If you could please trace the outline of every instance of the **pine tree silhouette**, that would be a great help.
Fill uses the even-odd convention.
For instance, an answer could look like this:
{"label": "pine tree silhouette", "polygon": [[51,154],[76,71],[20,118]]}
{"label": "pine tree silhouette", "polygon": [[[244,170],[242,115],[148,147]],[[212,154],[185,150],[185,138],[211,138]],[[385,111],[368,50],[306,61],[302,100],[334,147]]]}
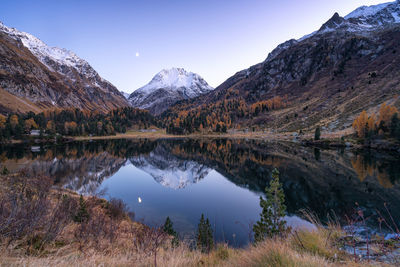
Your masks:
{"label": "pine tree silhouette", "polygon": [[169,215],[166,219],[166,220],[163,227],[163,231],[169,235],[174,237],[173,238],[171,241],[171,243],[172,247],[178,247],[179,245],[179,238],[177,233],[173,228],[173,224],[169,217]]}
{"label": "pine tree silhouette", "polygon": [[206,219],[204,218],[204,214],[202,214],[201,217],[198,227],[197,236],[197,248],[201,250],[201,252],[205,253],[209,253],[213,248],[214,247],[213,232],[211,225],[208,218]]}

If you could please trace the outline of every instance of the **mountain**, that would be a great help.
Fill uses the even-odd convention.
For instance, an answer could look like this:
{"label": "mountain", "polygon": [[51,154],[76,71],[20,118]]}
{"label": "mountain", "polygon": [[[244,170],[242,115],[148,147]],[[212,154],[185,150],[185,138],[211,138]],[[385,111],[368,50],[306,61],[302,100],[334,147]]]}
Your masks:
{"label": "mountain", "polygon": [[120,91],[120,93],[126,98],[124,99],[128,99],[130,95],[130,94],[123,91]]}
{"label": "mountain", "polygon": [[55,107],[65,108],[72,107],[83,109],[105,111],[120,107],[129,105],[123,95],[110,83],[101,77],[87,62],[68,50],[55,47],[50,47],[40,40],[32,35],[6,26],[0,22],[0,92],[2,96],[4,91],[8,92],[6,101],[0,99],[0,112],[5,113],[12,111],[23,111],[30,110],[35,111]]}
{"label": "mountain", "polygon": [[138,89],[131,94],[128,99],[132,106],[144,109],[148,109],[152,114],[159,114],[166,110],[167,108],[180,100],[195,98],[200,95],[205,94],[213,90],[213,88],[208,85],[206,81],[197,74],[190,72],[188,72],[182,68],[174,68],[170,69],[165,69],[156,74],[148,84]]}
{"label": "mountain", "polygon": [[196,183],[208,175],[212,170],[206,166],[195,161],[181,159],[171,154],[167,148],[159,144],[152,152],[146,155],[141,155],[129,158],[130,162],[136,167],[142,170],[152,176],[156,182],[166,187],[174,189],[181,189],[191,184]]}
{"label": "mountain", "polygon": [[343,18],[336,13],[316,31],[298,40],[293,39],[281,44],[269,54],[265,61],[238,72],[207,95],[175,104],[166,115],[185,110],[192,110],[212,104],[228,102],[233,99],[242,99],[250,109],[252,104],[279,96],[287,100],[284,107],[278,110],[269,110],[239,117],[232,116],[234,123],[239,123],[243,126],[252,126],[257,125],[263,128],[272,128],[281,131],[313,130],[317,124],[330,131],[348,129],[355,115],[359,114],[361,110],[374,111],[385,101],[400,107],[400,101],[397,96],[400,92],[400,67],[400,1],[369,7],[361,7]]}

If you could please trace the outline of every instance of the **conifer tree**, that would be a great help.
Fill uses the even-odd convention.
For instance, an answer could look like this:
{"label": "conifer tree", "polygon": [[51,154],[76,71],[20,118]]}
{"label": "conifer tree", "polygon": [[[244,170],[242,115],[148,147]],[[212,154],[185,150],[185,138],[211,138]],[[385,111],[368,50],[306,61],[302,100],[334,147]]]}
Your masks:
{"label": "conifer tree", "polygon": [[282,185],[279,180],[279,171],[275,168],[272,173],[272,179],[270,183],[270,186],[266,188],[266,200],[260,196],[260,206],[262,207],[262,211],[260,215],[260,219],[253,227],[255,242],[263,241],[266,237],[271,238],[275,236],[284,234],[287,231],[286,222],[283,218],[285,216],[286,208],[284,203],[285,199],[284,193],[282,187]]}
{"label": "conifer tree", "polygon": [[390,127],[391,132],[391,136],[400,140],[400,119],[398,117],[398,113],[396,113],[392,116],[391,123],[391,129]]}
{"label": "conifer tree", "polygon": [[177,232],[173,229],[173,224],[169,217],[169,215],[166,219],[166,220],[163,227],[163,231],[169,235],[174,237],[173,238],[171,241],[172,248],[173,247],[178,247],[179,245],[179,240]]}
{"label": "conifer tree", "polygon": [[74,221],[80,223],[81,223],[89,219],[89,214],[86,207],[86,204],[82,195],[81,194],[79,201],[79,208],[77,213],[74,217]]}
{"label": "conifer tree", "polygon": [[205,253],[209,253],[214,246],[213,233],[211,226],[211,225],[208,218],[206,219],[204,218],[204,214],[202,214],[201,217],[198,227],[197,236],[197,248],[201,250],[201,252]]}
{"label": "conifer tree", "polygon": [[316,140],[320,140],[320,134],[321,136],[320,128],[318,125],[317,128],[315,130],[315,134],[314,139]]}
{"label": "conifer tree", "polygon": [[9,174],[9,170],[4,166],[2,172],[3,175],[5,175]]}

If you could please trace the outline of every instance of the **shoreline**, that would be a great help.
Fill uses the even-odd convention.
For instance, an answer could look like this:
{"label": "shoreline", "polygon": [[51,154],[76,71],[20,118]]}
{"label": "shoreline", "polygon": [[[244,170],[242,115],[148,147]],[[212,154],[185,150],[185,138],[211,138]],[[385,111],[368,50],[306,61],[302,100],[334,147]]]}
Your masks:
{"label": "shoreline", "polygon": [[[92,140],[122,139],[179,139],[190,138],[194,139],[213,138],[219,138],[242,139],[262,140],[279,141],[289,141],[293,142],[294,137],[292,133],[284,133],[260,132],[241,132],[219,133],[197,133],[186,135],[179,135],[167,134],[165,131],[149,132],[132,131],[123,134],[119,134],[108,136],[72,136],[67,138],[71,139],[75,141]],[[303,138],[296,141],[299,142],[304,139]],[[304,135],[304,137],[312,137],[311,136]]]}
{"label": "shoreline", "polygon": [[148,139],[152,140],[163,139],[236,139],[253,140],[275,142],[287,142],[307,147],[312,147],[324,149],[346,148],[349,149],[372,149],[378,151],[384,151],[400,153],[400,144],[393,140],[380,139],[362,143],[358,140],[351,138],[346,138],[342,140],[340,135],[337,133],[333,133],[322,135],[320,140],[314,140],[313,134],[296,135],[292,133],[253,132],[215,133],[198,133],[187,135],[173,135],[158,131],[159,132],[130,132],[123,134],[119,134],[112,136],[96,136],[92,137],[88,136],[70,137],[73,141],[101,140],[124,139]]}
{"label": "shoreline", "polygon": [[[221,139],[252,140],[274,142],[287,142],[307,147],[312,147],[324,149],[346,148],[351,149],[372,149],[378,151],[387,151],[400,153],[400,143],[391,139],[380,139],[372,140],[368,142],[353,138],[348,131],[322,134],[320,140],[314,140],[314,135],[310,133],[299,135],[294,132],[285,132],[281,133],[261,131],[249,132],[245,132],[237,131],[225,133],[195,133],[187,135],[179,135],[167,134],[164,129],[154,131],[130,131],[126,133],[119,133],[115,135],[101,136],[66,136],[62,138],[61,142],[83,141],[100,140],[133,139],[148,139],[152,140],[165,139]],[[40,140],[29,137],[23,140],[10,140],[8,144],[18,144],[31,142],[39,145],[46,142],[55,142],[47,139]],[[346,136],[348,138],[341,138]]]}

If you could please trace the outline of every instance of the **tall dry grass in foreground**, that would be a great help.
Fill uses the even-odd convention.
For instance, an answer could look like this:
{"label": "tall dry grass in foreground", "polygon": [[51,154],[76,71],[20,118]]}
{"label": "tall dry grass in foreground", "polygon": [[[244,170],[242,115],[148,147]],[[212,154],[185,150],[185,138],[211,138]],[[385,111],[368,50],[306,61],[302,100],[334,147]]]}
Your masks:
{"label": "tall dry grass in foreground", "polygon": [[[245,266],[282,267],[291,266],[295,267],[346,266],[396,266],[374,262],[368,263],[364,262],[356,263],[349,259],[331,260],[318,254],[295,249],[290,239],[281,240],[277,239],[263,242],[256,246],[251,246],[245,249],[235,249],[220,245],[209,254],[203,254],[196,250],[190,250],[187,246],[183,245],[174,249],[160,249],[158,259],[157,266],[185,267],[196,266]],[[97,266],[154,266],[152,256],[141,255],[137,255],[129,253],[103,254],[94,251],[85,253],[77,251],[65,251],[58,254],[44,257],[19,257],[17,258],[1,256],[0,263],[3,266],[82,266],[86,267]]]}
{"label": "tall dry grass in foreground", "polygon": [[183,241],[178,248],[171,247],[171,237],[160,234],[159,229],[151,228],[133,221],[127,214],[123,203],[115,200],[108,201],[94,197],[83,198],[71,192],[52,188],[49,179],[33,179],[14,175],[0,176],[0,266],[136,266],[172,266],[176,267],[205,266],[299,266],[391,266],[380,263],[372,262],[355,263],[353,257],[339,249],[344,233],[336,223],[323,228],[311,215],[308,219],[318,226],[314,231],[294,231],[285,237],[266,240],[242,249],[231,248],[221,243],[208,254],[193,249]]}

